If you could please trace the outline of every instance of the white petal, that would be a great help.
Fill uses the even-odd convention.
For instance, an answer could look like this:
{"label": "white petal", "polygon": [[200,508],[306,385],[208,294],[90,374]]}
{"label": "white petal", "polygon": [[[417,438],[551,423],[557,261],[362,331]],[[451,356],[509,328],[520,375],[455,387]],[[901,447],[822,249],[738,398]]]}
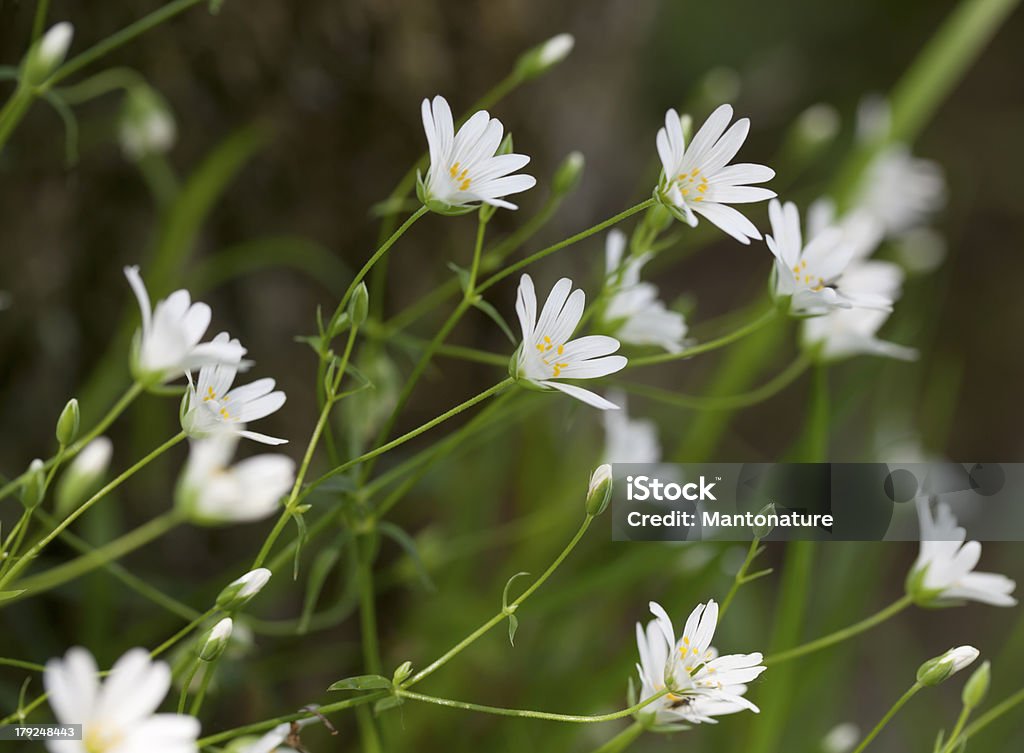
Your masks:
{"label": "white petal", "polygon": [[618,406],[608,401],[596,394],[585,389],[572,385],[560,382],[551,381],[544,384],[547,386],[560,391],[594,407],[603,410],[617,410]]}

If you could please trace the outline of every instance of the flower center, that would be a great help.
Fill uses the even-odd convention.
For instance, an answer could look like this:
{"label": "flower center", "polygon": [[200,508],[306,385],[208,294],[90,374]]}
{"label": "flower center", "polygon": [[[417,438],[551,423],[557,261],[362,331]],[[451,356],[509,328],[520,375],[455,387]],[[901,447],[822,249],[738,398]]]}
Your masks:
{"label": "flower center", "polygon": [[84,748],[87,753],[101,753],[114,747],[120,743],[122,736],[119,730],[115,729],[106,728],[101,724],[90,724],[85,731],[83,739]]}
{"label": "flower center", "polygon": [[212,387],[208,387],[207,394],[203,396],[202,401],[214,412],[220,416],[223,420],[229,420],[232,416],[225,405],[228,401],[230,396],[226,395],[218,400],[218,397]]}
{"label": "flower center", "polygon": [[564,344],[554,345],[549,336],[545,336],[542,342],[537,343],[536,347],[544,364],[552,368],[553,373],[553,377],[559,377],[562,370],[568,366],[568,363],[561,363],[554,359],[557,362],[553,363],[549,359],[551,356],[551,351],[554,351],[554,355],[562,355],[564,352]]}
{"label": "flower center", "polygon": [[676,183],[681,193],[684,198],[694,202],[699,202],[704,200],[704,195],[708,189],[708,181],[699,168],[695,168],[688,173],[681,173],[676,176]]}
{"label": "flower center", "polygon": [[459,191],[465,191],[469,189],[473,180],[468,177],[468,167],[460,170],[461,162],[456,162],[450,167],[449,172],[451,179],[457,184]]}
{"label": "flower center", "polygon": [[803,260],[793,267],[794,279],[798,284],[802,284],[808,287],[815,292],[821,291],[826,285],[825,279],[819,276],[809,273],[807,269],[807,262]]}

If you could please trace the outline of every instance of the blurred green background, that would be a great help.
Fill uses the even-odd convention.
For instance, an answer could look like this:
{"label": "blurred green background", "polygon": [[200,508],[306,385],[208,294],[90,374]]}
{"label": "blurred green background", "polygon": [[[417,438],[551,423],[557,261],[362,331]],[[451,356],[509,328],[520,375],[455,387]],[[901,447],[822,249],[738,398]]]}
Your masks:
{"label": "blurred green background", "polygon": [[[495,0],[487,3],[378,1],[229,2],[213,17],[200,6],[105,60],[138,71],[169,100],[180,134],[166,164],[137,165],[123,157],[115,136],[123,96],[116,91],[77,108],[79,159],[67,165],[64,128],[56,113],[38,102],[0,157],[0,470],[9,477],[52,450],[52,424],[68,396],[80,397],[87,426],[127,385],[126,339],[137,314],[121,266],[138,262],[161,294],[183,285],[214,307],[214,325],[241,336],[256,364],[252,375],[276,377],[289,404],[258,428],[293,440],[287,451],[298,457],[315,420],[314,355],[293,336],[313,332],[316,305],[329,308],[377,243],[379,223],[370,213],[424,149],[418,102],[440,92],[461,112],[504,76],[522,51],[561,31],[576,35],[576,49],[566,62],[516,91],[491,110],[512,131],[540,184],[490,224],[489,238],[501,239],[542,207],[552,171],[575,148],[588,159],[583,183],[524,251],[539,249],[647,197],[654,174],[654,135],[668,106],[688,105],[698,123],[725,94],[754,127],[739,159],[775,166],[778,191],[804,206],[820,194],[850,144],[856,105],[867,92],[887,92],[953,6],[953,2],[630,2]],[[1016,182],[1024,98],[1019,82],[1024,18],[1013,15],[915,143],[916,154],[938,161],[946,172],[950,202],[934,223],[949,245],[940,269],[911,279],[884,336],[922,350],[916,365],[861,358],[834,368],[830,458],[850,461],[921,454],[963,461],[1015,461],[1020,456],[1024,401],[1020,401],[1024,206]],[[385,540],[379,560],[379,622],[385,665],[426,664],[496,611],[510,574],[544,569],[576,528],[588,471],[599,461],[603,439],[597,413],[546,394],[520,401],[521,418],[497,423],[421,479],[390,517],[414,536],[434,588],[426,589],[403,549]],[[515,648],[498,628],[418,689],[479,703],[594,714],[622,707],[636,655],[633,626],[655,598],[680,622],[698,601],[723,597],[742,554],[729,546],[613,545],[602,520],[561,570],[521,611]],[[918,663],[954,644],[973,643],[994,663],[993,699],[1017,689],[1024,659],[1024,627],[1017,610],[974,606],[935,613],[911,612],[856,641],[794,663],[781,737],[764,736],[775,671],[769,670],[748,695],[767,710],[667,738],[646,735],[634,749],[817,751],[828,728],[848,720],[869,728],[910,683]],[[205,733],[285,713],[318,699],[329,682],[361,672],[358,623],[347,591],[344,551],[320,600],[332,623],[302,636],[278,635],[301,610],[306,577],[330,533],[307,547],[297,585],[283,568],[252,608],[255,648],[225,665],[203,715]],[[154,645],[183,624],[101,573],[0,613],[0,654],[41,662],[80,642],[107,664],[132,645]],[[668,459],[779,460],[799,437],[809,398],[806,378],[769,402],[727,418],[630,401],[631,413],[658,421]],[[588,750],[618,731],[624,722],[574,727],[407,704],[381,718],[387,749]],[[755,301],[771,268],[768,249],[708,233],[660,258],[648,276],[690,312],[691,332]],[[835,544],[817,547],[802,634],[806,639],[849,623],[899,597],[915,546]],[[215,530],[182,529],[124,560],[129,569],[199,610],[247,565],[270,523]],[[399,242],[375,302],[390,316],[452,276],[446,262],[468,263],[475,225],[472,219],[429,216]],[[167,509],[184,450],[179,448],[82,519],[79,534],[99,544]],[[715,642],[725,652],[761,650],[770,640],[786,565],[781,545],[766,555],[782,571],[743,590]],[[413,428],[504,376],[501,369],[438,358],[421,382],[398,428]],[[958,712],[958,681],[916,699],[871,749],[922,752]],[[124,467],[176,430],[176,402],[145,396],[114,428],[115,468]],[[74,22],[77,52],[154,8],[154,3],[79,4],[55,0],[50,18]],[[819,101],[836,106],[844,127],[834,146],[801,166],[783,149],[796,116]],[[601,278],[603,237],[595,237],[530,269],[542,290],[566,273],[593,294]],[[637,373],[645,380],[689,394],[704,394],[728,351]],[[17,64],[29,34],[34,4],[0,1],[0,64]],[[512,350],[489,318],[468,315],[450,340],[500,353]],[[1020,714],[972,741],[971,750],[1018,750],[1024,743]],[[307,732],[310,750],[351,750],[359,744],[352,714],[339,714],[339,738]],[[1019,544],[988,544],[981,565],[1022,580]],[[771,346],[756,386],[790,363],[795,348],[789,335]],[[0,669],[0,712],[13,710],[24,672]],[[410,371],[417,354],[396,341],[383,344],[400,379]],[[452,430],[447,426],[382,459],[379,473]],[[510,278],[487,297],[511,319],[515,282]],[[410,330],[429,338],[450,310],[442,307]],[[158,189],[182,184],[191,201],[168,204]],[[340,410],[339,432],[358,434],[357,418]],[[55,546],[37,569],[71,555]],[[767,208],[756,204],[749,213],[764,230]],[[323,493],[313,503],[327,508],[339,501]],[[17,511],[0,504],[4,525]]]}

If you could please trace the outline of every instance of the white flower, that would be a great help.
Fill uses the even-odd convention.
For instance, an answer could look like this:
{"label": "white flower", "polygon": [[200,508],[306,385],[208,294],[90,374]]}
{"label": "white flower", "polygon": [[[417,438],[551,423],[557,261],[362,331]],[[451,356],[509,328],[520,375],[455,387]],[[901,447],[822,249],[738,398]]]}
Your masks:
{"label": "white flower", "polygon": [[671,692],[646,707],[641,713],[654,714],[657,724],[688,723],[716,723],[713,717],[745,710],[760,712],[757,707],[744,697],[748,683],[756,678],[765,670],[760,653],[719,656],[711,644],[717,622],[718,606],[713,600],[695,607],[687,620],[681,637],[677,641],[671,620],[663,608],[655,602],[650,602],[650,608],[656,619],[648,623],[646,630],[637,622],[636,631],[640,662],[637,666],[642,686],[641,700],[668,688]]}
{"label": "white flower", "polygon": [[656,143],[663,170],[656,194],[678,217],[692,226],[697,226],[696,212],[742,243],[747,244],[753,239],[761,239],[761,234],[747,218],[727,204],[759,202],[774,197],[776,192],[747,184],[763,182],[774,178],[775,172],[766,166],[751,164],[728,165],[744,142],[749,131],[749,120],[745,118],[739,120],[726,131],[734,112],[730,105],[721,105],[709,117],[686,148],[680,117],[674,109],[667,110],[664,128],[658,131]]}
{"label": "white flower", "polygon": [[251,522],[267,517],[280,509],[280,500],[294,482],[294,461],[285,455],[267,454],[250,457],[229,467],[238,439],[236,434],[220,431],[206,438],[191,443],[189,455],[176,494],[176,504],[186,511],[193,520],[203,523]]}
{"label": "white flower", "polygon": [[[190,437],[200,438],[219,431],[228,431],[262,443],[275,445],[286,443],[286,440],[246,430],[245,424],[265,417],[279,410],[287,399],[283,391],[274,391],[275,381],[270,378],[263,378],[237,388],[231,388],[238,370],[237,365],[224,364],[203,367],[194,385],[190,376],[185,399],[181,426]],[[230,344],[237,345],[238,340],[232,340],[227,333],[220,333],[214,339],[213,344],[223,346]]]}
{"label": "white flower", "polygon": [[637,258],[623,259],[627,244],[626,235],[617,229],[609,233],[606,240],[606,270],[608,285],[614,291],[609,298],[604,314],[605,320],[616,327],[613,333],[620,341],[638,345],[656,345],[674,354],[682,349],[687,328],[683,314],[668,310],[658,298],[658,289],[654,284],[640,281],[640,271],[652,255],[644,254]]}
{"label": "white flower", "polygon": [[855,255],[863,248],[862,244],[852,241],[850,232],[835,226],[822,229],[815,228],[808,243],[804,244],[801,230],[799,212],[791,201],[783,205],[775,199],[768,206],[773,235],[766,236],[766,243],[776,259],[775,282],[775,296],[790,299],[790,311],[797,315],[819,315],[835,308],[859,307],[891,310],[892,299],[873,293],[847,290],[840,280]]}
{"label": "white flower", "polygon": [[[292,723],[281,723],[257,740],[241,747],[231,753],[291,753],[296,749],[289,746],[284,746],[292,733]],[[300,729],[318,721],[315,716],[297,721],[296,723]]]}
{"label": "white flower", "polygon": [[942,169],[933,161],[913,157],[908,147],[902,144],[897,144],[883,150],[867,168],[853,205],[876,219],[883,227],[887,236],[897,236],[923,224],[946,203],[946,189]]}
{"label": "white flower", "polygon": [[620,406],[621,410],[604,413],[605,446],[604,459],[610,463],[658,463],[661,458],[661,449],[656,425],[653,421],[642,419],[634,419],[629,416],[626,409],[626,395],[620,391],[610,391],[608,397],[611,402]]}
{"label": "white flower", "polygon": [[192,303],[188,291],[180,289],[158,303],[152,311],[148,293],[136,266],[124,267],[124,272],[138,300],[142,319],[141,331],[137,333],[133,346],[132,368],[136,378],[147,383],[161,383],[180,376],[187,370],[213,364],[230,364],[237,367],[246,351],[237,341],[218,340],[199,344],[210,323],[211,309],[204,303]]}
{"label": "white flower", "polygon": [[193,717],[179,714],[155,713],[171,686],[171,671],[166,663],[152,660],[143,648],[129,650],[115,664],[106,680],[101,685],[95,660],[85,648],[76,647],[69,650],[63,659],[52,659],[47,662],[43,680],[50,704],[59,724],[82,724],[83,740],[48,740],[46,746],[52,753],[191,753],[198,750],[196,743],[200,729],[199,722]]}
{"label": "white flower", "polygon": [[917,500],[920,523],[921,545],[919,555],[908,578],[908,590],[917,602],[937,606],[950,601],[971,600],[997,606],[1013,606],[1018,602],[1010,595],[1015,589],[1015,582],[1001,574],[974,571],[980,558],[982,547],[976,540],[965,543],[966,531],[957,522],[949,506],[944,503],[938,504],[934,519],[928,500],[922,497]]}
{"label": "white flower", "polygon": [[502,141],[503,127],[499,120],[491,118],[486,111],[478,111],[455,133],[451,109],[442,96],[435,96],[432,103],[426,98],[422,104],[422,119],[428,142],[430,162],[426,178],[420,184],[420,198],[427,206],[437,202],[442,210],[450,207],[471,209],[482,203],[509,209],[518,207],[500,198],[533,188],[537,181],[531,175],[512,174],[530,162],[529,156],[518,154],[495,155]]}
{"label": "white flower", "polygon": [[572,291],[572,280],[563,277],[553,286],[538,320],[537,313],[537,300],[532,278],[525,273],[521,278],[517,296],[516,309],[523,334],[523,340],[515,357],[515,378],[528,382],[541,389],[556,389],[602,410],[614,409],[618,407],[596,394],[578,386],[555,381],[559,379],[588,379],[602,377],[620,370],[628,364],[625,357],[612,354],[619,349],[619,341],[609,336],[591,335],[569,340],[581,320],[585,304],[585,293],[581,290]]}
{"label": "white flower", "polygon": [[[876,335],[891,313],[879,309],[849,308],[833,310],[822,316],[806,319],[803,324],[803,343],[808,347],[818,347],[821,359],[832,361],[858,355],[875,355],[904,360],[917,359],[917,350],[879,339]],[[889,262],[869,260],[854,263],[847,269],[842,278],[843,290],[859,294],[874,295],[892,300],[898,299],[904,274],[898,266]]]}

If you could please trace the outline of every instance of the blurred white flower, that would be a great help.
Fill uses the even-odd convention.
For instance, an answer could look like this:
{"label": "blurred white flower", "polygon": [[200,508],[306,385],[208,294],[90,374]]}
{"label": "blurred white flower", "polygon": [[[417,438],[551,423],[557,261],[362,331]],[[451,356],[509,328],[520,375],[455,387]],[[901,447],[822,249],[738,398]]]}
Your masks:
{"label": "blurred white flower", "polygon": [[868,166],[853,205],[878,221],[888,237],[898,236],[913,228],[927,223],[931,216],[945,205],[946,197],[946,188],[942,170],[936,162],[913,157],[907,145],[897,144],[883,150]]}
{"label": "blurred white flower", "polygon": [[89,442],[74,459],[59,479],[56,494],[56,510],[60,516],[65,516],[75,508],[98,488],[109,467],[112,456],[113,448],[111,440],[103,435]]}
{"label": "blurred white flower", "polygon": [[713,717],[745,710],[759,712],[759,708],[745,698],[747,683],[758,677],[764,670],[761,653],[719,656],[711,644],[718,619],[718,605],[713,600],[695,607],[687,620],[681,637],[677,641],[671,620],[663,608],[655,602],[650,602],[650,608],[655,617],[645,628],[637,622],[636,631],[640,662],[637,666],[642,686],[641,700],[668,688],[671,692],[646,707],[639,713],[654,714],[656,724],[716,723]]}
{"label": "blurred white flower", "polygon": [[170,150],[175,143],[177,131],[173,114],[169,106],[162,96],[149,86],[139,85],[128,90],[118,126],[118,134],[122,150],[129,159],[137,160],[152,154],[161,154]]}
{"label": "blurred white flower", "polygon": [[618,407],[596,394],[578,386],[555,381],[559,379],[586,379],[602,377],[620,370],[626,366],[627,358],[612,354],[619,349],[619,341],[609,336],[591,335],[569,340],[581,320],[585,304],[585,293],[581,290],[572,291],[572,280],[563,277],[553,286],[538,320],[537,313],[537,299],[532,278],[524,273],[518,289],[516,308],[524,338],[514,358],[514,377],[541,389],[556,389],[602,410],[614,409]]}
{"label": "blurred white flower", "polygon": [[435,96],[432,103],[426,98],[422,104],[422,119],[428,142],[430,163],[425,180],[421,179],[418,188],[419,195],[424,204],[443,213],[452,207],[457,213],[462,208],[470,211],[481,203],[509,209],[518,208],[501,197],[527,190],[536,184],[536,179],[529,175],[512,173],[524,167],[530,160],[529,156],[518,154],[496,154],[502,141],[503,127],[499,120],[491,118],[486,111],[478,111],[455,133],[451,109],[442,96]]}
{"label": "blurred white flower", "polygon": [[267,454],[251,457],[230,465],[238,439],[234,433],[219,431],[206,438],[191,443],[189,455],[176,492],[176,505],[185,511],[193,521],[206,524],[248,522],[266,518],[280,509],[280,500],[293,484],[295,464],[291,458],[280,454]]}
{"label": "blurred white flower", "polygon": [[[275,727],[259,739],[231,749],[231,753],[292,753],[297,749],[285,745],[292,733],[292,723],[282,723]],[[296,723],[300,729],[319,720],[314,717],[300,720]]]}
{"label": "blurred white flower", "polygon": [[773,234],[766,236],[766,243],[776,259],[775,292],[777,297],[790,299],[790,312],[796,315],[819,315],[836,308],[860,307],[891,310],[892,300],[873,292],[847,290],[841,278],[861,246],[850,239],[850,233],[836,226],[820,229],[816,227],[808,242],[804,244],[801,229],[799,213],[793,202],[782,203],[773,199],[768,207]]}
{"label": "blurred white flower", "polygon": [[656,145],[663,169],[656,195],[678,218],[692,226],[697,226],[696,212],[742,243],[749,244],[750,239],[761,239],[761,234],[747,218],[727,204],[759,202],[774,197],[776,192],[747,184],[764,182],[774,177],[775,171],[763,165],[751,164],[728,165],[744,142],[749,131],[749,120],[745,118],[739,120],[726,131],[734,112],[730,105],[720,105],[698,131],[687,149],[680,117],[673,108],[666,113],[665,126],[658,131]]}
{"label": "blurred white flower", "polygon": [[48,740],[46,744],[51,753],[186,753],[198,751],[196,743],[200,730],[200,723],[192,716],[156,712],[171,686],[171,671],[166,663],[152,660],[144,648],[131,649],[116,662],[104,682],[100,683],[96,662],[85,648],[70,648],[63,659],[54,658],[47,662],[43,678],[50,705],[59,724],[82,724],[82,740]]}
{"label": "blurred white flower", "polygon": [[655,345],[673,353],[681,351],[687,330],[684,315],[668,310],[658,298],[658,288],[650,282],[640,282],[640,272],[645,263],[651,258],[650,254],[624,260],[627,241],[625,234],[615,228],[608,235],[606,241],[606,275],[607,285],[612,291],[603,314],[604,318],[614,329],[613,333],[620,341],[637,345]]}
{"label": "blurred white flower", "polygon": [[821,748],[822,753],[848,753],[853,750],[860,738],[860,728],[855,724],[847,722],[835,726],[826,734],[822,741]]}
{"label": "blurred white flower", "polygon": [[[876,334],[889,317],[890,311],[864,308],[833,309],[824,315],[806,319],[803,323],[802,341],[806,348],[818,348],[819,357],[830,362],[858,355],[874,355],[913,361],[918,355],[916,350],[879,339]],[[903,273],[898,266],[889,262],[870,260],[852,263],[842,277],[843,290],[858,295],[873,295],[895,301],[900,297]]]}
{"label": "blurred white flower", "polygon": [[978,541],[965,542],[966,532],[957,522],[948,504],[939,503],[933,519],[930,503],[924,496],[917,499],[921,541],[919,555],[907,579],[907,590],[919,604],[939,606],[962,600],[971,600],[997,606],[1013,606],[1018,602],[1011,595],[1016,585],[1014,581],[1001,574],[974,571],[983,549]]}
{"label": "blurred white flower", "polygon": [[133,343],[132,370],[136,379],[148,384],[161,383],[180,376],[187,370],[217,364],[229,364],[236,369],[246,351],[237,340],[218,339],[211,342],[199,343],[210,324],[211,310],[205,303],[193,303],[187,290],[179,290],[157,303],[155,309],[151,308],[150,300],[137,266],[124,267],[124,272],[140,306],[142,326]]}
{"label": "blurred white flower", "polygon": [[[231,388],[238,370],[237,365],[224,364],[202,367],[197,382],[193,383],[190,375],[183,408],[182,427],[191,438],[200,438],[219,431],[228,431],[262,443],[274,445],[283,444],[286,440],[246,430],[245,424],[265,417],[279,410],[286,401],[285,392],[274,390],[275,380],[266,377],[240,387]],[[231,339],[227,333],[220,333],[214,339],[213,344],[225,347],[229,344],[237,345],[239,341]]]}
{"label": "blurred white flower", "polygon": [[608,397],[611,402],[621,408],[617,411],[609,411],[604,414],[605,443],[604,458],[607,463],[658,463],[661,458],[661,449],[656,424],[652,421],[644,419],[634,419],[629,416],[626,405],[626,396],[622,391],[609,391]]}

